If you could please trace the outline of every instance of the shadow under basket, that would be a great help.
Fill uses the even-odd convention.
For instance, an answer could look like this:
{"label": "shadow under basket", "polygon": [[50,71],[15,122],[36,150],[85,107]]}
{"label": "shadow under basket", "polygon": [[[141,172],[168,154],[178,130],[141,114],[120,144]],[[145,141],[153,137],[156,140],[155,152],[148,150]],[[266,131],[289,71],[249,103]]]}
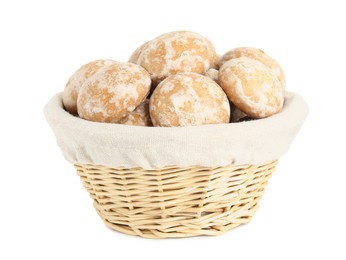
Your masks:
{"label": "shadow under basket", "polygon": [[264,192],[265,187],[277,163],[276,160],[265,164],[217,167],[213,168],[203,167],[190,167],[184,168],[168,167],[157,170],[146,170],[139,168],[128,169],[89,165],[75,165],[78,174],[94,202],[94,207],[106,225],[112,229],[128,234],[149,238],[163,238],[186,237],[202,235],[218,235],[239,225],[249,222],[258,208],[258,203]]}

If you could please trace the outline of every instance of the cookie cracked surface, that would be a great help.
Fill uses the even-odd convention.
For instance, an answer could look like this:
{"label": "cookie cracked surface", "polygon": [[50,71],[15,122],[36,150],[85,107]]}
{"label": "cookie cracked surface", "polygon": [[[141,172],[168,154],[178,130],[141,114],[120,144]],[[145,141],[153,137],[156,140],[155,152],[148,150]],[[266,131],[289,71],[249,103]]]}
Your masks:
{"label": "cookie cracked surface", "polygon": [[259,61],[245,57],[232,59],[222,65],[220,69],[218,81],[232,103],[238,107],[242,111],[248,115],[255,118],[263,118],[280,112],[283,106],[284,98],[284,91],[279,80],[272,70]]}
{"label": "cookie cracked surface", "polygon": [[80,90],[77,102],[78,115],[82,118],[92,121],[116,123],[133,111],[145,99],[149,92],[151,83],[150,76],[146,70],[136,64],[130,63],[122,63],[118,62],[115,64],[104,68],[97,73],[86,82]]}
{"label": "cookie cracked surface", "polygon": [[65,109],[72,114],[77,114],[77,100],[80,89],[87,79],[89,78],[106,66],[112,65],[116,63],[115,61],[106,59],[102,60],[96,60],[89,63],[85,64],[78,69],[69,79],[64,89],[62,98]]}
{"label": "cookie cracked surface", "polygon": [[182,72],[195,72],[203,75],[209,68],[217,66],[219,58],[212,43],[207,39],[199,34],[187,31],[176,31],[161,35],[146,43],[141,46],[134,52],[130,58],[130,61],[140,65],[149,72],[154,85],[156,85],[168,76]]}
{"label": "cookie cracked surface", "polygon": [[150,99],[150,115],[154,126],[163,126],[167,127],[174,126],[185,126],[209,124],[228,123],[230,118],[230,105],[227,97],[219,85],[209,78],[192,72],[175,74],[167,78],[158,85]]}
{"label": "cookie cracked surface", "polygon": [[239,47],[231,50],[227,52],[222,56],[220,61],[221,65],[232,59],[243,57],[251,58],[260,62],[266,66],[273,70],[274,75],[277,76],[278,80],[280,81],[281,85],[282,88],[285,89],[286,83],[286,81],[284,73],[281,67],[277,61],[272,58],[266,53],[260,49],[251,47]]}

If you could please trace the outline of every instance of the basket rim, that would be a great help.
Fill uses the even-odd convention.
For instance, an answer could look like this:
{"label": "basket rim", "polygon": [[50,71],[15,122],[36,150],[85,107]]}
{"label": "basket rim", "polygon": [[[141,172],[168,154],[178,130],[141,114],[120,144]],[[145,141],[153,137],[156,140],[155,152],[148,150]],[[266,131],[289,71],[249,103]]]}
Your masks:
{"label": "basket rim", "polygon": [[235,123],[179,127],[146,127],[88,121],[69,114],[63,107],[62,100],[62,93],[56,94],[44,108],[46,119],[54,132],[60,147],[66,159],[73,164],[82,164],[103,165],[128,168],[139,167],[146,169],[155,169],[170,165],[185,166],[197,165],[209,167],[229,165],[255,164],[278,159],[283,154],[287,151],[294,137],[299,130],[308,113],[308,106],[300,95],[290,92],[286,92],[284,106],[282,112],[267,118],[239,123]]}

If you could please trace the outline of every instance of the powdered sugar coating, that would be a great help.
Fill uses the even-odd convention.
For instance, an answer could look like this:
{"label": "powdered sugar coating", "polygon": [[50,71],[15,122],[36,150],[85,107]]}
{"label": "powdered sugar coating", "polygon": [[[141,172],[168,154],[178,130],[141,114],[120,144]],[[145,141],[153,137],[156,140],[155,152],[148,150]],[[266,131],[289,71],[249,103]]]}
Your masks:
{"label": "powdered sugar coating", "polygon": [[274,73],[278,78],[280,82],[283,89],[285,89],[286,83],[286,81],[284,73],[281,67],[277,61],[270,57],[270,56],[260,49],[256,48],[248,47],[240,47],[231,50],[225,53],[221,58],[221,65],[232,59],[236,58],[245,57],[257,60],[258,61],[272,69]]}
{"label": "powdered sugar coating", "polygon": [[145,99],[149,92],[151,83],[150,76],[143,68],[135,64],[129,63],[122,63],[118,62],[115,64],[102,69],[87,80],[80,90],[77,102],[78,113],[80,117],[92,121],[117,123],[131,112]]}
{"label": "powdered sugar coating", "polygon": [[230,106],[227,97],[219,85],[212,80],[202,75],[191,72],[186,72],[173,75],[167,78],[158,85],[151,96],[149,109],[151,118],[154,126],[163,126],[167,127],[174,126],[187,126],[209,124],[228,123],[230,118]]}
{"label": "powdered sugar coating", "polygon": [[222,65],[219,72],[219,83],[231,101],[240,109],[249,116],[256,118],[261,118],[270,116],[281,111],[284,100],[284,90],[281,85],[273,70],[256,60],[244,57],[232,59]]}
{"label": "powdered sugar coating", "polygon": [[128,62],[133,63],[137,63],[139,57],[143,50],[146,49],[149,43],[150,42],[146,42],[140,46],[133,52],[128,61]]}
{"label": "powdered sugar coating", "polygon": [[233,104],[231,104],[231,122],[235,122],[234,123],[238,122],[247,121],[251,119],[250,117],[238,108]]}
{"label": "powdered sugar coating", "polygon": [[176,31],[161,35],[147,43],[145,47],[141,50],[136,63],[142,66],[150,73],[154,86],[167,77],[180,72],[194,72],[204,74],[210,67],[215,67],[218,60],[218,56],[215,52],[215,48],[210,41],[197,33],[185,31]]}
{"label": "powdered sugar coating", "polygon": [[133,112],[131,112],[124,118],[119,121],[120,124],[132,125],[139,126],[152,126],[152,124],[149,112],[149,99],[147,99],[141,103]]}
{"label": "powdered sugar coating", "polygon": [[216,54],[213,64],[213,66],[211,68],[218,70],[219,70],[219,69],[221,65],[221,58],[222,56],[218,54]]}
{"label": "powdered sugar coating", "polygon": [[73,114],[77,114],[77,100],[80,88],[88,78],[92,76],[101,69],[106,66],[112,65],[116,63],[116,62],[112,60],[103,59],[101,60],[96,60],[82,66],[71,76],[65,87],[62,98],[65,109],[69,112]]}
{"label": "powdered sugar coating", "polygon": [[213,68],[209,69],[206,73],[206,76],[215,81],[216,82],[218,81],[218,77],[219,71]]}

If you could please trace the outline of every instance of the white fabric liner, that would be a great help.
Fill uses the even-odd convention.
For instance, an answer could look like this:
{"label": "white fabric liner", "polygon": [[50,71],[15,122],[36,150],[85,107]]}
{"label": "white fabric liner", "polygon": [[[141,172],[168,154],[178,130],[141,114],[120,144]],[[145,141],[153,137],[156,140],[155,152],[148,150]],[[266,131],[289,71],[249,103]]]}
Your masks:
{"label": "white fabric liner", "polygon": [[308,113],[308,106],[299,94],[287,92],[285,96],[285,103],[282,112],[268,118],[238,123],[182,127],[150,127],[132,126],[117,124],[92,122],[75,117],[64,110],[62,103],[62,93],[55,95],[44,108],[46,119],[53,130],[65,158],[73,164],[83,164],[100,165],[118,168],[132,168],[155,169],[170,166],[186,167],[195,166],[216,167],[230,165],[257,164],[277,159],[287,151],[294,137],[297,133]]}

